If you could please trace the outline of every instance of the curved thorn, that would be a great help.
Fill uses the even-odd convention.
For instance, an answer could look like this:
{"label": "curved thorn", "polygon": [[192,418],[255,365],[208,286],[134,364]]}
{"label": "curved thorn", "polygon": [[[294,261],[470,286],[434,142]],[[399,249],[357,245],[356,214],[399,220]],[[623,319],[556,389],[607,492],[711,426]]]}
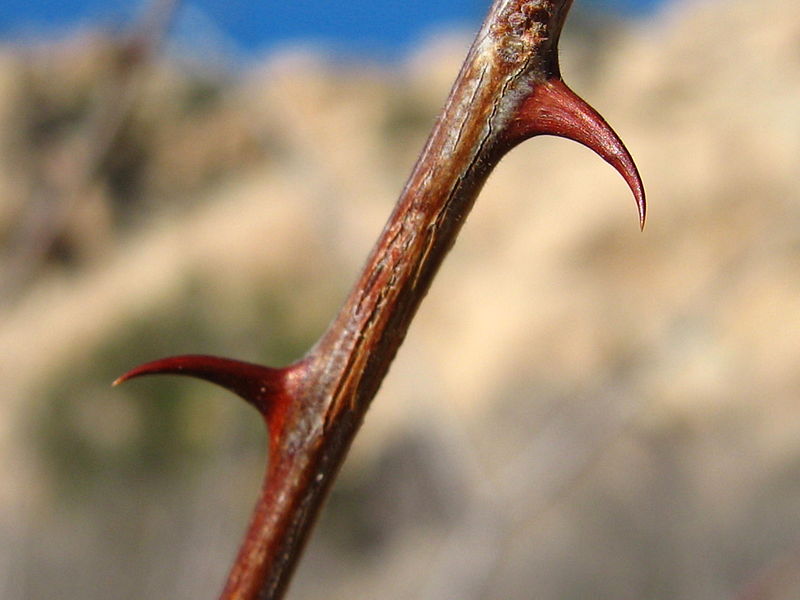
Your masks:
{"label": "curved thorn", "polygon": [[614,167],[623,177],[633,193],[637,205],[640,228],[644,228],[646,213],[646,204],[644,188],[637,168],[629,152],[619,137],[599,113],[575,93],[558,77],[533,84],[532,90],[518,108],[507,129],[508,139],[513,145],[536,135],[552,135],[571,139],[589,148]]}
{"label": "curved thorn", "polygon": [[218,385],[238,395],[265,415],[272,406],[273,401],[284,392],[285,369],[276,369],[242,361],[204,355],[183,355],[156,360],[138,366],[122,375],[113,382],[114,386],[144,375],[176,374],[198,378]]}

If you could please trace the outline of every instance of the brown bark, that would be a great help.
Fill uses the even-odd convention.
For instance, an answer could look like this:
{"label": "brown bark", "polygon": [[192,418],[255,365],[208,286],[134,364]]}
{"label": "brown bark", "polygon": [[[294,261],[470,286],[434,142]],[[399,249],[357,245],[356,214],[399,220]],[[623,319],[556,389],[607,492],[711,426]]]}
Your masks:
{"label": "brown bark", "polygon": [[280,370],[206,356],[174,357],[142,365],[117,380],[155,373],[178,373],[202,378],[231,389],[262,412],[270,432],[269,466],[250,526],[221,598],[225,600],[282,598],[317,514],[365,414],[405,336],[412,319],[491,170],[508,150],[523,140],[543,133],[575,139],[596,151],[623,175],[634,193],[643,226],[646,203],[639,175],[625,147],[603,119],[561,81],[557,58],[557,42],[572,0],[496,0],[466,59],[443,110],[389,220],[367,260],[364,269],[339,314],[317,344],[299,361]]}

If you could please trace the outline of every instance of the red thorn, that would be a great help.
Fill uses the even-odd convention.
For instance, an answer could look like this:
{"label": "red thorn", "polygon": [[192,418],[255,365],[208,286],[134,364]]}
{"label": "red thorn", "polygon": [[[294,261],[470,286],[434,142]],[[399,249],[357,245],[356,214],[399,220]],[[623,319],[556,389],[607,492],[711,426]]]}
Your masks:
{"label": "red thorn", "polygon": [[272,408],[273,401],[285,392],[284,383],[285,369],[276,369],[240,361],[204,355],[184,355],[157,360],[143,364],[129,371],[114,381],[114,386],[131,379],[146,375],[163,374],[172,374],[190,376],[214,383],[236,394],[252,405],[264,415]]}
{"label": "red thorn", "polygon": [[598,112],[576,94],[560,79],[554,78],[534,84],[532,92],[525,98],[507,129],[508,139],[513,145],[536,135],[553,135],[570,139],[591,149],[617,170],[625,180],[633,193],[638,209],[640,229],[644,228],[646,213],[646,203],[643,185],[637,168],[630,154],[619,137]]}

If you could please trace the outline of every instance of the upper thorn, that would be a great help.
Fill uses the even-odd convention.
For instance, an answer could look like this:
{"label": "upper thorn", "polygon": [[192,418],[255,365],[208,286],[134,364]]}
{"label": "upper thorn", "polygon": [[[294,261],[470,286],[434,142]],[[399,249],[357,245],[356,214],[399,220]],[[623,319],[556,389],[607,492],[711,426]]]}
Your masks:
{"label": "upper thorn", "polygon": [[513,145],[536,135],[554,135],[574,140],[591,149],[615,168],[622,176],[632,191],[637,206],[640,229],[644,228],[646,217],[646,202],[643,184],[637,168],[629,152],[619,137],[599,113],[575,93],[558,77],[535,83],[532,90],[519,106],[507,127],[505,135],[508,142]]}

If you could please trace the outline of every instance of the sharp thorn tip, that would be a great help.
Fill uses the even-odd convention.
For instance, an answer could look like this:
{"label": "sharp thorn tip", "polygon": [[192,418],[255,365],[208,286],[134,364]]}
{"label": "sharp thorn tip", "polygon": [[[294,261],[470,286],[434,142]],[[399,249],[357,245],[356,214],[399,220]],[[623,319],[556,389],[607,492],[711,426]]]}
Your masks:
{"label": "sharp thorn tip", "polygon": [[506,132],[507,140],[513,145],[536,135],[553,135],[573,140],[592,150],[617,170],[629,186],[637,205],[640,230],[644,229],[646,214],[646,204],[644,188],[639,172],[629,152],[617,134],[597,111],[576,94],[559,78],[552,78],[535,84],[531,92],[518,108],[515,118],[511,120]]}
{"label": "sharp thorn tip", "polygon": [[269,403],[284,392],[284,379],[285,369],[276,369],[240,361],[204,355],[185,355],[161,359],[139,365],[117,378],[111,385],[116,386],[131,379],[147,375],[159,375],[168,374],[190,376],[216,384],[234,393],[257,408],[260,412],[265,413]]}

